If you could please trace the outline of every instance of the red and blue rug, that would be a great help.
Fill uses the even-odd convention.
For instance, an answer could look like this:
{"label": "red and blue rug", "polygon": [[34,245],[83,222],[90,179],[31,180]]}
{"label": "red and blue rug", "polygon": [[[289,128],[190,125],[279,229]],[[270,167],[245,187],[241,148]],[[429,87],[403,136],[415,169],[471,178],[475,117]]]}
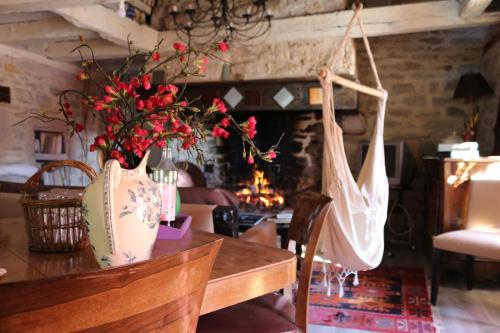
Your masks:
{"label": "red and blue rug", "polygon": [[423,268],[406,268],[382,267],[374,270],[359,273],[359,286],[352,286],[353,275],[349,277],[344,284],[344,298],[338,298],[338,284],[331,284],[334,292],[329,298],[326,294],[326,288],[322,286],[323,276],[322,271],[314,271],[310,293],[309,322],[312,324],[357,329],[376,332],[432,333],[436,332],[433,321]]}

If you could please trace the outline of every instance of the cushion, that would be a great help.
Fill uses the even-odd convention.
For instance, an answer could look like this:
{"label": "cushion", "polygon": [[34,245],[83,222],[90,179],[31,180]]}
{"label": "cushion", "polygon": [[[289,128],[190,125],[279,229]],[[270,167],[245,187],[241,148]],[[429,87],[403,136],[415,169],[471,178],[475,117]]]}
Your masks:
{"label": "cushion", "polygon": [[469,185],[469,200],[468,204],[466,228],[471,229],[491,229],[500,228],[500,207],[498,198],[500,193],[500,180],[472,180]]}
{"label": "cushion", "polygon": [[250,333],[257,333],[298,332],[297,328],[293,322],[293,305],[284,300],[283,296],[276,294],[270,294],[262,297],[213,312],[199,317],[197,332],[204,333],[223,333],[227,332]]}
{"label": "cushion", "polygon": [[491,259],[500,260],[500,229],[481,230],[473,229],[466,229],[464,230],[460,230],[448,232],[438,235],[433,238],[433,246],[438,249],[465,254]]}

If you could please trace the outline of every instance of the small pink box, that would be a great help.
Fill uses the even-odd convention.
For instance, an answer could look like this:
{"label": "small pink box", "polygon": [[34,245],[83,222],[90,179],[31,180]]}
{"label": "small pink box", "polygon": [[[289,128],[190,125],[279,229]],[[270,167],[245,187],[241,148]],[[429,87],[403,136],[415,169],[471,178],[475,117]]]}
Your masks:
{"label": "small pink box", "polygon": [[164,225],[160,224],[158,232],[156,239],[182,239],[185,234],[189,228],[192,220],[192,216],[185,216],[181,215],[176,217],[175,224],[180,226],[179,228],[175,227],[171,227]]}

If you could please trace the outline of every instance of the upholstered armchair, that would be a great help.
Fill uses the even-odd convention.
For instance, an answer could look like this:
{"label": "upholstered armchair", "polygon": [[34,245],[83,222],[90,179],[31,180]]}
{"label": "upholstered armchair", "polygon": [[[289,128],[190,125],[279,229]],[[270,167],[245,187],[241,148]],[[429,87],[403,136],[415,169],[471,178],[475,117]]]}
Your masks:
{"label": "upholstered armchair", "polygon": [[500,260],[500,180],[471,180],[469,184],[467,203],[465,214],[464,228],[460,230],[451,231],[440,234],[433,238],[434,253],[433,254],[432,277],[431,304],[436,304],[440,279],[440,268],[441,258],[444,251],[454,252],[466,255],[466,265],[467,287],[468,290],[472,289],[473,281],[474,263],[475,257],[487,258],[489,259]]}

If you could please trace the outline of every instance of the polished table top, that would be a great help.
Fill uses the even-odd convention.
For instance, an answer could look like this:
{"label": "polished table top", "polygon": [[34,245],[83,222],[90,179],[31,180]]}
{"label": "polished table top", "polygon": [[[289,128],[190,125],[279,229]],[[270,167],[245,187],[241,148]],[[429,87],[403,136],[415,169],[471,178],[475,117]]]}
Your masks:
{"label": "polished table top", "polygon": [[[288,251],[225,237],[215,262],[206,290],[202,305],[201,315],[260,296],[285,287],[293,283],[296,278],[296,259],[294,254]],[[0,219],[0,267],[7,268],[7,274],[0,278],[0,284],[11,283],[20,281],[87,272],[100,269],[89,247],[79,252],[58,254],[29,252],[27,245],[27,240],[24,228],[24,222],[22,218]],[[224,236],[198,231],[188,231],[182,240],[158,240],[155,244],[153,251],[153,256],[158,256],[171,254],[199,246]]]}

